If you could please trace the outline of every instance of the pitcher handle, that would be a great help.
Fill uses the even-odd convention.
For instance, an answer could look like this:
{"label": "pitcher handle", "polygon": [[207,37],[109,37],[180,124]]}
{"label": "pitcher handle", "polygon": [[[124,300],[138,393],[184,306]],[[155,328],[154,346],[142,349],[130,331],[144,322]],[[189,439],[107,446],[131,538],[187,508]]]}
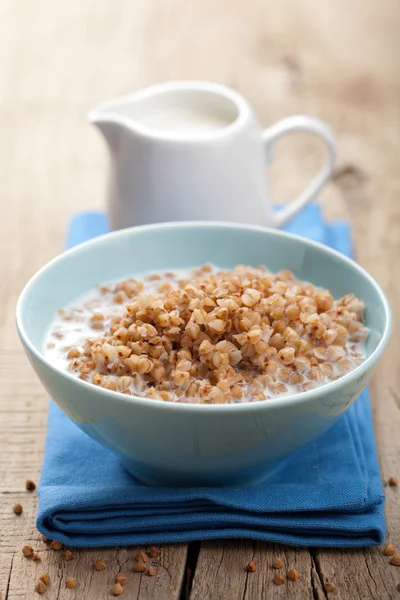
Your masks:
{"label": "pitcher handle", "polygon": [[328,158],[321,170],[304,191],[290,202],[278,211],[274,213],[275,217],[274,226],[279,227],[283,226],[314,198],[315,198],[322,188],[331,177],[335,168],[337,155],[337,145],[335,137],[332,131],[325,123],[318,119],[310,116],[302,115],[294,115],[281,120],[263,132],[263,139],[265,146],[267,157],[271,156],[271,149],[276,140],[288,133],[295,133],[302,132],[311,133],[317,136],[324,142],[328,152]]}

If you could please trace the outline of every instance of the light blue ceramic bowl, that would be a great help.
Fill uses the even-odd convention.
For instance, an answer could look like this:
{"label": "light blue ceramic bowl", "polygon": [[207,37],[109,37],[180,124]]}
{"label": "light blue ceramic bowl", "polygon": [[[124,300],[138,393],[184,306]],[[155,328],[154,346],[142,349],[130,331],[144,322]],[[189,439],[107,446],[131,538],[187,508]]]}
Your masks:
{"label": "light blue ceramic bowl", "polygon": [[[353,261],[322,245],[284,232],[251,226],[199,222],[160,224],[127,229],[102,236],[65,252],[40,270],[29,282],[20,296],[17,307],[17,328],[28,357],[47,391],[60,407],[84,432],[117,454],[127,469],[139,479],[150,484],[216,485],[245,484],[263,479],[279,460],[326,431],[355,400],[367,384],[388,340],[390,331],[390,309],[385,295],[370,275]],[[96,387],[54,367],[43,356],[44,339],[52,320],[59,308],[71,302],[98,283],[125,278],[146,270],[161,270],[196,266],[208,262],[230,269],[238,264],[265,265],[273,272],[287,267],[300,278],[329,289],[336,298],[351,292],[366,301],[365,321],[371,332],[367,342],[367,360],[347,376],[324,386],[298,395],[253,403],[222,405],[177,404],[128,396]]]}

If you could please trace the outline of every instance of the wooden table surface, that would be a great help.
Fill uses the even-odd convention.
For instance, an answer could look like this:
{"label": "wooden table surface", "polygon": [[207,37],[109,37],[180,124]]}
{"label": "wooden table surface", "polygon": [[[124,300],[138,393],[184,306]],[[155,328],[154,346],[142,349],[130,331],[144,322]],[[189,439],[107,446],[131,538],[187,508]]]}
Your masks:
{"label": "wooden table surface", "polygon": [[[174,79],[206,79],[228,84],[243,93],[253,104],[261,122],[266,125],[283,116],[298,112],[311,113],[329,122],[338,135],[341,155],[337,175],[320,197],[327,218],[348,217],[353,227],[357,258],[385,288],[394,310],[394,336],[372,384],[375,427],[383,478],[400,473],[400,374],[398,354],[400,283],[397,261],[400,257],[400,76],[399,51],[400,5],[398,0],[279,0],[69,0],[63,3],[46,0],[0,0],[0,201],[2,209],[0,223],[0,592],[9,600],[36,598],[34,586],[39,574],[47,570],[53,581],[44,598],[98,600],[110,598],[115,575],[121,567],[129,576],[124,597],[139,600],[257,600],[265,598],[324,599],[323,583],[329,577],[338,587],[329,597],[346,600],[399,598],[400,569],[390,565],[379,547],[355,551],[298,549],[248,541],[228,541],[164,547],[158,577],[151,578],[132,573],[133,548],[77,552],[78,559],[68,564],[40,541],[35,526],[36,494],[24,491],[25,478],[39,479],[46,430],[47,398],[23,354],[14,327],[14,307],[21,288],[35,270],[63,249],[65,228],[70,215],[77,210],[103,207],[107,154],[98,134],[84,121],[88,109],[96,103],[159,81]],[[273,172],[275,198],[288,199],[309,179],[321,160],[320,147],[300,138],[280,143]],[[386,487],[388,539],[400,549],[400,489]],[[278,555],[302,574],[299,582],[275,586],[270,562]],[[41,563],[25,560],[20,549],[27,542],[40,549]],[[93,560],[98,557],[107,558],[108,568],[100,573],[93,570]],[[77,590],[65,589],[65,576],[78,578]],[[258,566],[257,573],[247,574],[244,567],[252,557]],[[19,518],[13,514],[12,505],[19,500],[25,509]]]}

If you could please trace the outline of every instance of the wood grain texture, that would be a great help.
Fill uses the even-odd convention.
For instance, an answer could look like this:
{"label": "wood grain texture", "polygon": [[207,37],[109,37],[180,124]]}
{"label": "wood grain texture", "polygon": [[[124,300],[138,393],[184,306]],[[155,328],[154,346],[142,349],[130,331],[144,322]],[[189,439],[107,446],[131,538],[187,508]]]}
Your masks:
{"label": "wood grain texture", "polygon": [[[38,597],[33,590],[37,574],[47,569],[53,581],[45,597],[93,600],[110,597],[113,578],[122,565],[129,578],[124,597],[140,600],[151,598],[210,600],[277,598],[326,599],[322,584],[330,577],[338,587],[330,597],[349,600],[399,598],[400,569],[390,566],[380,549],[353,552],[300,550],[244,541],[202,543],[196,565],[198,544],[191,547],[184,581],[187,545],[164,548],[158,577],[150,579],[131,572],[133,548],[78,552],[75,563],[65,563],[39,541],[34,522],[37,495],[24,491],[25,478],[39,479],[47,415],[47,399],[20,348],[13,323],[17,295],[31,274],[63,248],[67,219],[75,210],[103,207],[107,153],[96,132],[84,123],[86,112],[96,103],[167,79],[208,79],[233,86],[251,101],[263,125],[289,114],[306,111],[328,121],[339,137],[340,163],[335,178],[320,197],[327,218],[345,217],[352,221],[357,258],[382,284],[394,309],[394,335],[372,385],[376,435],[383,476],[400,475],[400,375],[398,353],[400,278],[394,273],[400,254],[400,101],[400,64],[398,46],[400,7],[398,0],[355,0],[350,3],[343,0],[204,0],[200,2],[181,0],[69,0],[66,4],[42,0],[0,0],[0,268],[0,590],[8,600]],[[302,188],[321,162],[320,147],[305,136],[278,143],[272,173],[274,198],[287,200]],[[387,488],[388,539],[400,548],[400,489]],[[271,562],[278,553],[289,567],[296,566],[301,575],[300,582],[274,586]],[[24,559],[19,549],[28,542],[41,550],[42,560],[39,564]],[[96,556],[106,557],[108,569],[98,574],[91,566]],[[75,591],[64,588],[67,574],[77,577],[79,584]],[[256,573],[247,574],[243,568],[253,557],[258,566]],[[11,507],[18,500],[25,506],[23,514],[16,518]]]}

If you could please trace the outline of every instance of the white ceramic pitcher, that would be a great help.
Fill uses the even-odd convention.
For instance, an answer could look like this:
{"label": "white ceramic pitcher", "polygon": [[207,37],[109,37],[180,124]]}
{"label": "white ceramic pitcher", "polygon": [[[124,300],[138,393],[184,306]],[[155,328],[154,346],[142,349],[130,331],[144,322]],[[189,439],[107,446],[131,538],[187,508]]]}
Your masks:
{"label": "white ceramic pitcher", "polygon": [[[309,116],[298,115],[285,118],[263,131],[249,105],[238,93],[226,87],[212,83],[187,81],[161,84],[100,106],[89,112],[89,120],[101,130],[109,146],[111,161],[108,201],[109,222],[112,229],[157,222],[187,220],[218,220],[281,227],[315,197],[331,176],[335,165],[336,145],[334,137],[328,126],[319,120]],[[269,160],[271,145],[282,135],[295,132],[312,133],[322,139],[328,150],[327,162],[317,176],[301,194],[279,211],[273,211],[264,164]]]}

